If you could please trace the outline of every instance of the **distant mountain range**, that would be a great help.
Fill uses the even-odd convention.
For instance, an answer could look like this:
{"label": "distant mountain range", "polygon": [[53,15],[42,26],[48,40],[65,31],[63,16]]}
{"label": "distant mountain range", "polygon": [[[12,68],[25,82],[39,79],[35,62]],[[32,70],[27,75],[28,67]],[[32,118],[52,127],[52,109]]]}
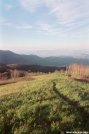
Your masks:
{"label": "distant mountain range", "polygon": [[21,54],[17,54],[13,52],[6,50],[7,51],[3,50],[0,50],[0,63],[5,64],[16,64],[14,63],[19,64],[29,64],[34,65],[49,66],[63,66],[68,65],[74,63],[83,63],[87,65],[89,65],[89,54],[81,54],[73,56],[54,56],[44,57],[40,57],[36,55],[31,55],[33,54],[29,55]]}

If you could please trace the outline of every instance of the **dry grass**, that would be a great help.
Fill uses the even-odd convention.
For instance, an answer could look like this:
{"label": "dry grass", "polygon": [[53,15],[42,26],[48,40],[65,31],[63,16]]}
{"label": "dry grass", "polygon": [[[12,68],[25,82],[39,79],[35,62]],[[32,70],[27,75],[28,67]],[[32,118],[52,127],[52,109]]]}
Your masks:
{"label": "dry grass", "polygon": [[68,75],[69,73],[72,77],[82,79],[89,80],[89,66],[82,64],[71,64],[68,69]]}

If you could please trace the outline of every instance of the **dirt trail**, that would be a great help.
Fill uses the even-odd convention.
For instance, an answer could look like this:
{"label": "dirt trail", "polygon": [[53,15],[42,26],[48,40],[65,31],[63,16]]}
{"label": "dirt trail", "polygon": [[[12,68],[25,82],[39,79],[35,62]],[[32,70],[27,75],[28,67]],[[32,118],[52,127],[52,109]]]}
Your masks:
{"label": "dirt trail", "polygon": [[85,111],[84,107],[81,107],[78,103],[71,100],[59,92],[56,87],[56,83],[54,81],[53,83],[53,89],[56,94],[70,105],[74,107],[77,111],[81,113],[82,117],[83,121],[82,119],[83,127],[83,128],[87,128],[87,124],[89,120],[89,113],[86,111]]}

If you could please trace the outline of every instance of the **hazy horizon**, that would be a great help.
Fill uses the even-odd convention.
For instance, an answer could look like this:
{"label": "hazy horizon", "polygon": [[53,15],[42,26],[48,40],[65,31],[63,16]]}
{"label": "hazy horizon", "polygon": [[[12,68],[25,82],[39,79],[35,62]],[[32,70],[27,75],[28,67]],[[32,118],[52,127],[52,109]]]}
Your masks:
{"label": "hazy horizon", "polygon": [[86,51],[89,50],[89,14],[88,10],[89,6],[89,1],[87,0],[81,0],[83,1],[77,0],[72,1],[70,0],[19,0],[12,1],[6,0],[0,0],[0,49],[5,50],[9,50],[18,53],[23,53],[23,54],[29,51],[41,51],[46,50],[50,51],[55,50],[61,50],[66,49],[71,51],[74,50],[82,50]]}
{"label": "hazy horizon", "polygon": [[19,51],[21,52],[18,51],[18,52],[10,50],[1,50],[4,51],[10,51],[17,54],[26,55],[36,55],[42,57],[55,56],[73,56],[77,57],[75,56],[85,55],[89,55],[89,50],[73,50],[65,49],[62,49],[58,50],[40,50],[32,51],[26,50],[28,51],[21,51],[23,52]]}

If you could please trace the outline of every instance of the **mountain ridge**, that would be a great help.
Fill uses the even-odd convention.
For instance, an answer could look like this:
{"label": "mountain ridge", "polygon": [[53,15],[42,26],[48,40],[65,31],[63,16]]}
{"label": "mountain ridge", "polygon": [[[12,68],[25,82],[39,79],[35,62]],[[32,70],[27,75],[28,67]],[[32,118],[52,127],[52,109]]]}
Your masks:
{"label": "mountain ridge", "polygon": [[87,55],[86,53],[82,58],[82,56],[78,57],[68,56],[56,56],[42,57],[35,55],[31,54],[29,55],[21,54],[17,54],[11,51],[7,50],[0,50],[0,63],[5,64],[16,64],[14,63],[19,64],[31,64],[35,65],[48,66],[60,66],[69,65],[73,63],[83,63],[89,65],[89,57],[88,59]]}

